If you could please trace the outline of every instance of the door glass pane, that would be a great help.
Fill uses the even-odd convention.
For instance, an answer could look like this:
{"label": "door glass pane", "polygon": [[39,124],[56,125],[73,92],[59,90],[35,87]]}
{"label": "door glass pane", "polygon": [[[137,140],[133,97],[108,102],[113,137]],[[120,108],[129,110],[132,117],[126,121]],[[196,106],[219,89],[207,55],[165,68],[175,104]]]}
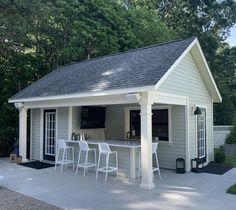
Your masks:
{"label": "door glass pane", "polygon": [[206,123],[205,125],[206,118],[206,114],[204,109],[201,109],[201,115],[198,115],[197,118],[197,137],[198,153],[198,157],[201,158],[205,157],[206,145]]}
{"label": "door glass pane", "polygon": [[54,156],[55,154],[55,131],[56,133],[55,126],[55,112],[46,112],[45,115],[45,154],[48,155]]}

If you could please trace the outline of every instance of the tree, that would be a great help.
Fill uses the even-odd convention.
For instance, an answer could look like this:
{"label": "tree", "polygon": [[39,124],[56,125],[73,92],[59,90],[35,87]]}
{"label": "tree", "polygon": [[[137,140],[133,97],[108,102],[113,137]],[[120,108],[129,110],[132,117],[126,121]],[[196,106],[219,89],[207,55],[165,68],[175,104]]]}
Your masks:
{"label": "tree", "polygon": [[177,0],[173,1],[167,0],[159,0],[158,12],[163,22],[173,30],[177,32],[180,37],[184,37],[197,36],[200,42],[209,65],[215,79],[222,95],[223,100],[222,104],[218,104],[214,106],[214,124],[231,124],[234,110],[236,106],[235,87],[235,60],[236,58],[235,49],[230,49],[228,45],[222,43],[228,35],[229,30],[236,22],[236,2],[232,0],[224,0],[220,1],[214,0]]}
{"label": "tree", "polygon": [[169,40],[173,35],[159,19],[157,13],[148,9],[150,8],[128,8],[116,0],[51,0],[23,0],[19,1],[15,0],[0,0],[0,86],[1,90],[0,97],[0,135],[4,134],[4,138],[0,136],[0,144],[10,131],[10,134],[17,134],[11,130],[17,130],[18,119],[17,112],[13,105],[8,103],[8,98],[59,66],[78,61],[87,59],[88,53],[91,57],[95,57],[128,50],[147,45]]}
{"label": "tree", "polygon": [[216,52],[214,62],[212,65],[213,72],[222,96],[223,100],[221,104],[217,104],[213,107],[215,108],[214,112],[215,120],[214,118],[214,123],[218,125],[222,124],[225,125],[229,125],[232,123],[234,111],[235,111],[236,103],[236,74],[235,76],[236,68],[236,47],[230,48],[228,44],[224,43],[223,43]]}

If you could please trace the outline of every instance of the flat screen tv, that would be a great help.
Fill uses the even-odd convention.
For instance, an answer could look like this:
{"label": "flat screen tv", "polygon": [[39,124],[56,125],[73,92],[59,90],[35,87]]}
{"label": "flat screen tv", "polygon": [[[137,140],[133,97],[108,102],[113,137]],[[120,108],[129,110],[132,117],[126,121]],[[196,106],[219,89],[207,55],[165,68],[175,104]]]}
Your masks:
{"label": "flat screen tv", "polygon": [[85,106],[81,107],[81,129],[85,129],[100,128],[105,128],[105,107],[95,106]]}

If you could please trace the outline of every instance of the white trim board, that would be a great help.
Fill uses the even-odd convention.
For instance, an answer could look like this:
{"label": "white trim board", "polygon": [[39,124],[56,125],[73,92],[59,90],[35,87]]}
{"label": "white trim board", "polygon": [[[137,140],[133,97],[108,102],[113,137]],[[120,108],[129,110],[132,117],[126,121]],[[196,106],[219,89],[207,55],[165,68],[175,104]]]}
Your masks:
{"label": "white trim board", "polygon": [[50,96],[34,97],[30,98],[16,99],[9,100],[9,103],[29,102],[40,101],[58,100],[63,99],[68,99],[79,98],[90,97],[103,96],[116,95],[132,93],[141,92],[146,92],[154,90],[154,85],[150,86],[134,87],[133,88],[119,89],[103,91],[94,91],[82,93],[68,94],[64,95]]}
{"label": "white trim board", "polygon": [[29,108],[41,108],[60,107],[79,106],[84,106],[101,105],[120,104],[131,104],[136,103],[138,102],[136,97],[127,97],[126,93],[122,95],[116,95],[104,96],[88,97],[80,98],[64,99],[56,100],[42,101],[36,102],[38,101],[29,102],[25,102],[24,105]]}
{"label": "white trim board", "polygon": [[186,105],[187,101],[186,103],[186,99],[187,97],[186,96],[171,94],[158,91],[154,91],[156,92],[150,92],[150,95],[152,103],[166,104],[169,105]]}

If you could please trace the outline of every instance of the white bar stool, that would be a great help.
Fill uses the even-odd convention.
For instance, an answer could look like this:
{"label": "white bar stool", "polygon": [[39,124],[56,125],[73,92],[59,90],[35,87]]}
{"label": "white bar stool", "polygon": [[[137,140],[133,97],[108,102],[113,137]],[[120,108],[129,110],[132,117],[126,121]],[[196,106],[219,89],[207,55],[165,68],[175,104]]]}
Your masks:
{"label": "white bar stool", "polygon": [[[98,177],[98,172],[101,171],[99,172],[104,172],[106,174],[105,177],[105,183],[107,180],[107,173],[109,173],[115,171],[117,172],[117,179],[118,177],[118,158],[117,151],[111,151],[109,145],[106,143],[98,143],[99,150],[98,165],[96,173],[96,181]],[[109,166],[109,157],[111,154],[115,154],[116,161],[116,165],[115,167],[111,166]],[[100,165],[101,155],[105,155],[106,159],[106,163],[105,167],[101,167],[100,169]]]}
{"label": "white bar stool", "polygon": [[[78,173],[78,169],[79,167],[84,168],[84,172],[83,176],[85,176],[85,170],[91,167],[96,167],[96,149],[93,149],[89,148],[89,147],[87,142],[83,140],[84,141],[79,141],[79,148],[80,146],[79,152],[77,166],[76,170],[76,174]],[[88,162],[88,153],[90,152],[93,151],[95,156],[95,158],[94,163],[92,163]],[[81,162],[80,164],[80,160],[81,154],[83,151],[85,154],[85,158],[84,162]]]}
{"label": "white bar stool", "polygon": [[[72,163],[73,165],[73,171],[74,169],[74,147],[72,146],[67,146],[64,139],[57,139],[56,144],[56,151],[55,168],[56,171],[57,165],[61,165],[61,171],[62,173],[63,165],[65,164],[67,168],[67,164]],[[68,159],[68,154],[67,156],[68,151],[71,151],[72,159]],[[59,160],[60,151],[62,151],[62,158],[60,159]]]}
{"label": "white bar stool", "polygon": [[[152,143],[152,155],[156,156],[155,157],[156,163],[156,167],[152,167],[153,176],[154,178],[154,172],[157,171],[158,171],[159,177],[161,180],[161,177],[159,163],[157,155],[158,142],[154,142],[156,143]],[[139,176],[141,176],[141,150],[139,153]]]}

